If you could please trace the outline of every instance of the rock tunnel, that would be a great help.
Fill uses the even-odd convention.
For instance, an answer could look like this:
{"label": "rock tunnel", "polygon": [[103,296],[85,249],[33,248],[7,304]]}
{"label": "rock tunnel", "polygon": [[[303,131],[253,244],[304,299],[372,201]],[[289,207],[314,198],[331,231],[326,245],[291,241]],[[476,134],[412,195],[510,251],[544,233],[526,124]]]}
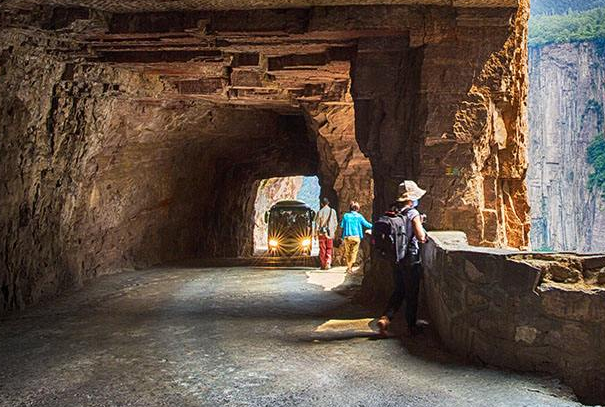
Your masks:
{"label": "rock tunnel", "polygon": [[351,198],[361,200],[363,213],[382,212],[394,196],[398,183],[412,177],[429,190],[425,205],[431,228],[464,230],[473,244],[496,247],[528,247],[529,225],[525,178],[526,21],[528,4],[511,1],[397,1],[387,7],[373,2],[289,2],[287,8],[272,2],[230,2],[59,1],[51,3],[32,1],[6,1],[2,6],[1,78],[2,138],[1,251],[2,310],[17,309],[102,274],[184,258],[245,256],[251,253],[255,183],[264,178],[295,175],[318,175],[323,192],[343,211]]}
{"label": "rock tunnel", "polygon": [[[514,249],[529,249],[529,208],[525,178],[527,170],[527,0],[183,0],[166,2],[139,0],[4,0],[0,8],[0,314],[22,309],[103,275],[191,258],[233,258],[253,255],[254,202],[261,180],[277,177],[317,176],[323,192],[342,214],[352,199],[359,200],[366,217],[383,212],[395,196],[400,182],[412,178],[428,191],[421,208],[428,214],[428,230],[465,232],[463,252],[435,238],[427,247],[427,293],[441,338],[454,351],[501,366],[554,373],[572,383],[579,393],[602,401],[602,293],[560,286],[570,274],[594,279],[603,258],[569,260],[516,257]],[[385,274],[373,268],[365,270],[364,292],[375,299],[386,294]],[[559,357],[559,347],[580,336],[598,356],[584,355],[584,359]],[[585,324],[577,325],[579,297],[583,301]],[[578,376],[574,365],[591,373]]]}

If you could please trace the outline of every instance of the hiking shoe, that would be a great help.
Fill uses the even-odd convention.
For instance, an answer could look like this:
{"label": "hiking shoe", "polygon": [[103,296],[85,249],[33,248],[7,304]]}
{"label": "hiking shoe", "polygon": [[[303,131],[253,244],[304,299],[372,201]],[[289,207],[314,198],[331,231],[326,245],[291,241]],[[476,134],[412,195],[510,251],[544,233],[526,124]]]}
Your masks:
{"label": "hiking shoe", "polygon": [[388,328],[390,324],[390,320],[387,316],[384,316],[380,317],[377,323],[379,330],[381,336],[387,336]]}
{"label": "hiking shoe", "polygon": [[424,325],[422,322],[421,324],[419,320],[418,323],[414,325],[410,326],[408,326],[408,336],[411,337],[415,337],[424,333],[424,328],[429,324],[425,322],[427,321],[421,321],[425,323]]}

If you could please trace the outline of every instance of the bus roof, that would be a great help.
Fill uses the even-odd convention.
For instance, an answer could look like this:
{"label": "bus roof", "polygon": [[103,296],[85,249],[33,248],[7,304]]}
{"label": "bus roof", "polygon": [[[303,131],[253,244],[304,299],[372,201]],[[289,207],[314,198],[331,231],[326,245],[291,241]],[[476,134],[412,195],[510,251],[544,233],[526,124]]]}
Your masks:
{"label": "bus roof", "polygon": [[278,202],[276,204],[272,206],[271,210],[276,209],[306,209],[310,210],[312,209],[309,205],[302,201],[294,200],[286,200]]}

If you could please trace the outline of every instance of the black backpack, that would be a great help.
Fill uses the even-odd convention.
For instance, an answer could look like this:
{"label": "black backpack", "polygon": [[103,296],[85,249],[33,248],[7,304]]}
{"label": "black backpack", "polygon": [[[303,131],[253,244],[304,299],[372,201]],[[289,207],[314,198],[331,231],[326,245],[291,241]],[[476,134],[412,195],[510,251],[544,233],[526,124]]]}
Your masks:
{"label": "black backpack", "polygon": [[409,208],[400,213],[388,212],[377,220],[374,224],[372,229],[373,243],[376,252],[383,258],[391,262],[400,262],[405,258],[412,237],[407,235],[407,225],[408,219],[407,215]]}

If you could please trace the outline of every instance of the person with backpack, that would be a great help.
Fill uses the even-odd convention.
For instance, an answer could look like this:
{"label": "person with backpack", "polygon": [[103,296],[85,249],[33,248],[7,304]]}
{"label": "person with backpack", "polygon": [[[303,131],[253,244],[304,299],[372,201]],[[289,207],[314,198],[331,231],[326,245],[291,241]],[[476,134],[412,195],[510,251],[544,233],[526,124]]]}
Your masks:
{"label": "person with backpack", "polygon": [[352,273],[352,269],[357,257],[361,241],[364,236],[364,231],[372,228],[372,224],[365,219],[363,215],[359,213],[360,207],[359,203],[354,201],[350,203],[350,212],[345,213],[340,225],[343,231],[342,238],[343,236],[344,252],[347,268],[346,273]]}
{"label": "person with backpack", "polygon": [[328,198],[323,198],[321,204],[321,208],[317,213],[315,219],[315,235],[317,236],[319,243],[319,250],[320,265],[322,270],[326,270],[331,269],[333,249],[333,239],[334,239],[338,223],[337,214],[335,210],[329,206],[330,203]]}
{"label": "person with backpack", "polygon": [[425,243],[428,238],[423,226],[425,217],[416,209],[418,202],[426,193],[413,181],[406,181],[400,185],[400,194],[390,211],[375,222],[373,232],[373,240],[376,253],[392,265],[395,289],[389,300],[385,311],[378,321],[378,326],[382,335],[386,335],[390,324],[394,316],[400,308],[404,300],[406,301],[405,316],[410,335],[418,334],[417,319],[418,300],[422,270],[422,265],[420,255],[420,243]]}

